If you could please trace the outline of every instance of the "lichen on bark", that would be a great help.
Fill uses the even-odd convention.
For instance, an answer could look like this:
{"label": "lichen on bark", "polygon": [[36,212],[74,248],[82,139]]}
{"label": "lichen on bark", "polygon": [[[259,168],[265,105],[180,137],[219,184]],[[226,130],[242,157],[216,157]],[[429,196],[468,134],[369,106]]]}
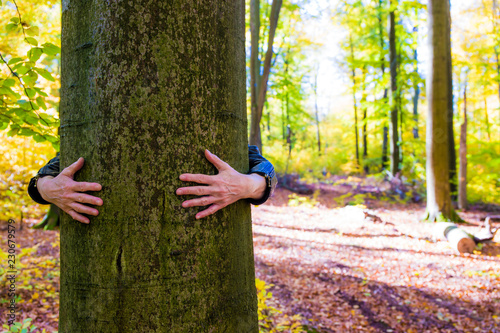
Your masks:
{"label": "lichen on bark", "polygon": [[245,95],[244,2],[216,0],[204,1],[189,0],[162,2],[144,0],[83,2],[70,0],[63,3],[61,114],[61,166],[65,167],[82,155],[86,164],[75,180],[98,182],[104,187],[97,195],[105,201],[98,217],[91,219],[90,225],[79,224],[64,214],[61,224],[61,281],[60,332],[258,332],[257,323],[250,210],[246,202],[238,202],[203,220],[195,220],[194,215],[200,208],[182,208],[180,198],[175,195],[175,189],[183,185],[177,177],[182,173],[216,173],[215,169],[203,157],[203,149],[208,148],[241,172],[248,171]]}

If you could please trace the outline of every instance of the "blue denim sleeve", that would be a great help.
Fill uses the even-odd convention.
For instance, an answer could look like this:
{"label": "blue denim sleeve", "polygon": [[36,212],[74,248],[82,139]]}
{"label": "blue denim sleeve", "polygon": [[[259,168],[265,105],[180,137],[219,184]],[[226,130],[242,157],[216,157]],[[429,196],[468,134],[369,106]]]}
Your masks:
{"label": "blue denim sleeve", "polygon": [[31,198],[36,202],[40,204],[51,204],[44,200],[41,196],[36,185],[38,177],[49,176],[56,177],[59,173],[59,163],[60,165],[59,156],[58,152],[57,155],[38,171],[37,175],[30,180],[28,187],[28,193]]}
{"label": "blue denim sleeve", "polygon": [[253,145],[248,145],[249,161],[249,170],[248,174],[252,173],[256,173],[266,178],[266,190],[263,197],[259,199],[247,199],[251,204],[258,205],[262,204],[267,201],[273,192],[276,187],[277,183],[277,179],[275,173],[274,166],[266,159],[259,153],[258,147]]}

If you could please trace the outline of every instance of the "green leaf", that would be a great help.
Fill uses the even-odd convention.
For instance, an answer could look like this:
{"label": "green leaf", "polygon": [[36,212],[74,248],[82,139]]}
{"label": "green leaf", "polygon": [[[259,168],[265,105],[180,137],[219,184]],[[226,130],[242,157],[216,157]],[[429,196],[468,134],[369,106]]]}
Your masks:
{"label": "green leaf", "polygon": [[26,93],[29,99],[34,99],[34,98],[36,95],[36,91],[34,89],[30,88],[26,88]]}
{"label": "green leaf", "polygon": [[15,80],[13,79],[8,78],[3,81],[3,86],[6,87],[11,87],[15,85]]}
{"label": "green leaf", "polygon": [[40,96],[39,95],[36,99],[37,104],[44,110],[47,110],[47,107],[42,97]]}
{"label": "green leaf", "polygon": [[37,142],[43,142],[47,141],[45,137],[39,134],[35,134],[34,136],[33,134],[33,139]]}
{"label": "green leaf", "polygon": [[0,122],[0,130],[4,130],[8,127],[9,123],[7,122]]}
{"label": "green leaf", "polygon": [[35,38],[31,37],[27,37],[26,36],[25,41],[28,43],[35,46],[38,46],[38,42]]}
{"label": "green leaf", "polygon": [[37,47],[35,48],[31,48],[28,52],[28,54],[27,54],[30,61],[34,62],[38,61],[40,57],[43,53],[42,49]]}
{"label": "green leaf", "polygon": [[14,97],[15,97],[16,93],[12,91],[9,87],[7,87],[3,86],[5,87],[0,87],[0,95],[8,95]]}
{"label": "green leaf", "polygon": [[[37,125],[39,122],[39,118],[34,117],[30,116],[26,116],[25,118],[25,122],[28,124],[33,125]],[[25,134],[20,134],[23,135]],[[31,135],[30,133],[29,135]]]}
{"label": "green leaf", "polygon": [[16,29],[17,29],[18,26],[16,25],[18,24],[10,23],[8,24],[7,24],[5,28],[7,32],[10,32]]}
{"label": "green leaf", "polygon": [[27,29],[25,29],[26,34],[29,36],[38,36],[39,34],[39,28],[36,26],[32,26]]}
{"label": "green leaf", "polygon": [[13,59],[9,60],[8,64],[10,65],[15,64],[23,60],[22,58],[17,57],[15,58],[11,58]]}
{"label": "green leaf", "polygon": [[55,80],[50,73],[46,70],[42,68],[40,68],[34,67],[33,69],[39,74],[47,80],[50,81],[54,82]]}
{"label": "green leaf", "polygon": [[43,52],[46,54],[51,55],[55,55],[61,52],[61,48],[51,43],[45,43],[41,46],[43,47]]}
{"label": "green leaf", "polygon": [[19,75],[23,75],[27,73],[30,69],[29,67],[24,66],[20,66],[17,70],[17,74]]}
{"label": "green leaf", "polygon": [[39,95],[44,97],[48,97],[48,93],[47,95],[42,89],[34,87],[34,88],[38,93]]}
{"label": "green leaf", "polygon": [[11,137],[15,135],[19,132],[20,128],[18,127],[14,127],[13,129],[11,125],[11,130],[8,130],[10,131],[6,134]]}
{"label": "green leaf", "polygon": [[21,21],[20,20],[18,17],[14,17],[10,19],[10,21],[16,24],[17,24]]}
{"label": "green leaf", "polygon": [[31,70],[28,74],[23,76],[22,78],[25,85],[31,88],[33,88],[33,87],[36,82],[38,78],[38,74],[36,72],[32,71]]}

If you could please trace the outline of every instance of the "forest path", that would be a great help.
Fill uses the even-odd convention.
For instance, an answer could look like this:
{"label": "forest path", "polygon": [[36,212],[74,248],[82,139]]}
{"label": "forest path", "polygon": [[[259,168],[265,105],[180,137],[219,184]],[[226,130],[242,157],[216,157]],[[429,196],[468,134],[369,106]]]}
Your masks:
{"label": "forest path", "polygon": [[[388,205],[370,210],[388,224],[365,220],[362,208],[350,206],[344,208],[330,209],[322,206],[313,207],[306,201],[296,207],[290,207],[283,203],[284,190],[278,190],[270,205],[254,207],[252,212],[255,256],[257,277],[274,286],[270,289],[279,308],[289,316],[301,314],[305,324],[322,332],[500,332],[500,243],[491,243],[471,255],[459,255],[453,251],[446,241],[433,241],[432,236],[432,224],[418,221],[424,213],[424,207],[416,205]],[[469,221],[478,224],[485,212],[462,215]],[[475,225],[464,227],[469,233],[478,230]]]}

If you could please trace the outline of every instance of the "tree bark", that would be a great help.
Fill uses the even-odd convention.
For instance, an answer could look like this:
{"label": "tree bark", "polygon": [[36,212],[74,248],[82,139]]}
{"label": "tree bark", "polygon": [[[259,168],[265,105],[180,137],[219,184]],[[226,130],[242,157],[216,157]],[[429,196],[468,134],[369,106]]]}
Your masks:
{"label": "tree bark", "polygon": [[[382,8],[385,0],[379,0],[377,13],[377,17],[379,25],[379,31],[380,53],[380,63],[382,78],[385,74],[385,69],[384,38],[382,19]],[[382,162],[382,171],[386,168],[388,161],[387,155],[388,145],[388,128],[384,124],[383,131],[382,156],[381,160]],[[383,100],[385,104],[387,98],[388,90],[386,87],[384,90]]]}
{"label": "tree bark", "polygon": [[[420,88],[416,82],[414,84],[413,111],[413,116],[414,124],[413,133],[414,139],[418,139],[419,137],[418,124],[418,117],[419,119],[418,110],[418,105],[420,92]],[[418,61],[417,50],[414,50],[415,69],[415,73],[417,77],[418,75]]]}
{"label": "tree bark", "polygon": [[[365,105],[363,108],[362,136],[363,144],[363,170],[366,175],[369,171],[369,167],[367,163],[368,153],[367,132],[367,108]],[[363,70],[363,86],[362,99],[362,103],[366,102],[366,72],[364,67]]]}
{"label": "tree bark", "polygon": [[491,135],[490,126],[488,110],[487,102],[486,93],[484,95],[485,115],[485,121],[486,129],[488,137],[488,141],[491,142]]}
{"label": "tree bark", "polygon": [[98,217],[92,217],[89,226],[76,222],[63,213],[61,223],[61,280],[59,332],[105,332],[109,333],[146,332],[258,332],[258,326],[250,209],[248,202],[240,201],[201,221],[194,217],[199,208],[181,208],[182,199],[174,191],[183,185],[178,178],[181,173],[214,173],[216,169],[202,156],[203,149],[208,148],[241,172],[248,172],[245,77],[244,2],[223,0],[152,2],[134,0],[130,2],[80,1],[67,0],[62,5],[61,156],[61,169],[67,166],[81,156],[85,157],[85,166],[76,176],[76,180],[102,183],[102,191],[96,193],[104,202]]}
{"label": "tree bark", "polygon": [[449,13],[449,1],[431,0],[428,5],[429,15],[429,37],[431,56],[431,63],[427,87],[428,105],[426,140],[427,159],[426,164],[427,196],[427,206],[428,220],[449,220],[455,217],[450,194],[449,171],[449,152],[448,110],[449,84],[448,65],[449,59],[448,54],[449,50],[446,41],[450,32],[448,23]]}
{"label": "tree bark", "polygon": [[[250,0],[250,21],[251,43],[250,66],[250,81],[251,103],[251,124],[250,143],[258,146],[262,152],[261,132],[260,127],[260,119],[257,119],[258,102],[257,101],[258,92],[260,91],[261,82],[260,47],[259,49],[260,41],[260,0]],[[259,121],[256,125],[253,123]]]}
{"label": "tree bark", "polygon": [[270,72],[273,53],[273,46],[275,34],[279,17],[280,10],[282,5],[282,0],[273,0],[270,17],[270,26],[266,53],[263,66],[263,72],[257,85],[255,93],[257,94],[255,98],[256,102],[256,107],[255,112],[252,108],[251,118],[250,137],[250,144],[255,145],[262,151],[262,143],[260,126],[267,90],[268,80]]}
{"label": "tree bark", "polygon": [[449,152],[449,172],[450,190],[453,200],[457,200],[457,162],[455,145],[454,132],[454,127],[453,92],[453,81],[452,66],[451,43],[451,29],[450,0],[447,0],[448,4],[448,13],[447,26],[448,32],[446,38],[447,52],[448,62],[447,60],[448,89],[448,134],[449,142],[448,140]]}
{"label": "tree bark", "polygon": [[[394,176],[399,171],[400,157],[399,146],[398,123],[398,118],[399,112],[398,108],[397,75],[397,60],[396,43],[395,20],[395,11],[392,9],[389,15],[390,26],[389,37],[390,48],[389,46],[390,56],[391,91],[390,132],[391,172]],[[389,1],[392,6],[393,0]]]}
{"label": "tree bark", "polygon": [[464,87],[463,114],[463,121],[460,127],[460,137],[459,160],[459,177],[458,200],[458,207],[461,209],[467,209],[467,197],[466,193],[467,181],[467,148],[466,144],[467,138],[467,97],[466,93],[467,87],[467,80]]}
{"label": "tree bark", "polygon": [[320,129],[319,112],[317,102],[317,79],[318,73],[319,67],[315,74],[314,88],[315,102],[315,116],[317,131],[317,140],[318,154],[321,155],[321,144]]}
{"label": "tree bark", "polygon": [[352,63],[352,73],[353,91],[352,96],[353,94],[354,116],[354,120],[355,142],[355,153],[357,166],[361,165],[360,164],[359,155],[359,136],[357,110],[357,103],[355,93],[356,95],[356,83],[355,66],[354,62],[355,62],[353,46],[352,35],[349,36],[350,40],[351,61]]}

